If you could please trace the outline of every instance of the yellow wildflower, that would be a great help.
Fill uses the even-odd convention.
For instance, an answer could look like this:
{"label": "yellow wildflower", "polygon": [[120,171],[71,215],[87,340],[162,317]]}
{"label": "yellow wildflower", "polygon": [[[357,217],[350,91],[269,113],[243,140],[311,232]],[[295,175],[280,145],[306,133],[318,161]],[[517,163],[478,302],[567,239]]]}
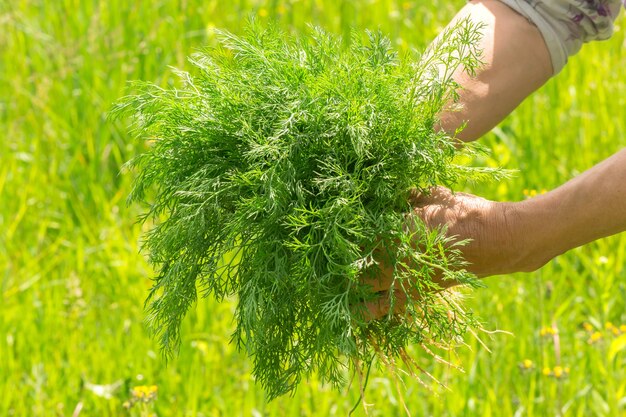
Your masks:
{"label": "yellow wildflower", "polygon": [[589,339],[589,343],[593,343],[597,342],[602,339],[602,335],[600,332],[596,331],[597,332],[592,333]]}
{"label": "yellow wildflower", "polygon": [[561,378],[564,374],[564,369],[560,366],[555,366],[553,370],[553,373],[556,378]]}
{"label": "yellow wildflower", "polygon": [[584,330],[588,332],[592,332],[594,330],[593,326],[589,323],[588,322],[584,322],[582,326],[583,326]]}
{"label": "yellow wildflower", "polygon": [[156,398],[158,388],[155,384],[150,386],[139,386],[133,387],[131,392],[133,399],[148,402]]}
{"label": "yellow wildflower", "polygon": [[528,359],[525,359],[518,364],[519,369],[523,372],[528,371],[534,369],[534,364],[532,360]]}
{"label": "yellow wildflower", "polygon": [[550,376],[552,375],[552,371],[551,370],[549,367],[544,367],[542,371],[542,374],[545,376]]}
{"label": "yellow wildflower", "polygon": [[558,379],[569,377],[570,369],[569,367],[555,366],[553,370],[553,376]]}
{"label": "yellow wildflower", "polygon": [[143,398],[144,395],[143,386],[137,386],[132,389],[132,396],[136,398]]}
{"label": "yellow wildflower", "polygon": [[544,327],[540,329],[540,336],[548,336],[555,335],[557,332],[558,331],[554,328],[549,326],[544,326]]}

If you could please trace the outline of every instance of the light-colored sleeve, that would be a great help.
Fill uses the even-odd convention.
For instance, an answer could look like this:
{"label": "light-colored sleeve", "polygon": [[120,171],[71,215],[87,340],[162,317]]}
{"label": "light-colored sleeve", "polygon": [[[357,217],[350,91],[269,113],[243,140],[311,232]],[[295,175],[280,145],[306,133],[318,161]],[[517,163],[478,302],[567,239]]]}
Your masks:
{"label": "light-colored sleeve", "polygon": [[551,56],[554,74],[560,72],[567,62],[569,56],[576,54],[585,42],[610,38],[614,29],[614,21],[623,5],[626,5],[626,0],[499,0],[530,20],[539,30],[543,36]]}

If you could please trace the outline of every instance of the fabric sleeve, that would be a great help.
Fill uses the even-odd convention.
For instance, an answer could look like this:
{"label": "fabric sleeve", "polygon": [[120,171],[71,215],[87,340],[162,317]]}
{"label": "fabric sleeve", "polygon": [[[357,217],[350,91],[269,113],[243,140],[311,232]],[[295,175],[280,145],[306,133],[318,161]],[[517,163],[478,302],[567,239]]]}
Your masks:
{"label": "fabric sleeve", "polygon": [[625,0],[508,0],[499,0],[531,21],[539,30],[543,36],[551,56],[554,74],[560,72],[567,62],[569,56],[576,54],[585,42],[608,39],[612,35],[614,28],[614,22]]}

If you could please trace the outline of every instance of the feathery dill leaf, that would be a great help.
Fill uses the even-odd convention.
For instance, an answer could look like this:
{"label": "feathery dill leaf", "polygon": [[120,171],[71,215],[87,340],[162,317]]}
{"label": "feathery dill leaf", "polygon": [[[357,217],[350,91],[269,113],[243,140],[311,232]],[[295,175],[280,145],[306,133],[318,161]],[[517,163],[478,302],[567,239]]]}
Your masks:
{"label": "feathery dill leaf", "polygon": [[[325,381],[342,385],[351,362],[366,361],[375,353],[387,357],[401,356],[408,343],[432,343],[455,340],[476,322],[439,290],[432,277],[440,270],[446,278],[477,286],[475,277],[463,270],[459,250],[439,231],[427,231],[418,219],[407,225],[410,190],[426,191],[433,185],[453,186],[460,181],[493,174],[454,164],[458,154],[472,152],[473,147],[457,148],[455,139],[436,129],[439,113],[458,96],[452,73],[460,67],[471,73],[480,64],[477,50],[478,28],[464,20],[445,34],[422,56],[398,56],[382,33],[368,32],[366,42],[356,33],[347,48],[340,39],[316,28],[300,38],[289,37],[275,27],[263,28],[252,22],[243,37],[220,31],[219,45],[192,55],[193,73],[178,71],[181,87],[164,89],[148,83],[135,83],[136,94],[120,100],[111,113],[115,116],[132,115],[136,137],[150,142],[146,152],[128,163],[137,175],[129,201],[149,202],[143,220],[155,219],[143,245],[158,272],[148,299],[149,323],[167,354],[179,347],[181,321],[198,296],[237,297],[234,342],[252,357],[255,375],[271,398],[294,390],[300,381],[314,371]],[[407,312],[368,323],[359,307],[376,296],[361,278],[377,266],[377,255],[383,251],[396,272],[392,288],[421,295],[408,303]]]}

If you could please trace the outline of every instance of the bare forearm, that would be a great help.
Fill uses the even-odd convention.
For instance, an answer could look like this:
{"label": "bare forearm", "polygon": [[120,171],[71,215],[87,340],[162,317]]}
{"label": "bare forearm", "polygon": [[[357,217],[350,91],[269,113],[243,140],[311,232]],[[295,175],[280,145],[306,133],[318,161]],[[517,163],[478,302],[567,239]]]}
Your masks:
{"label": "bare forearm", "polygon": [[553,74],[550,56],[544,41],[538,29],[525,18],[497,0],[483,0],[468,3],[453,20],[450,25],[454,25],[456,21],[469,16],[472,21],[483,25],[483,37],[480,47],[483,52],[484,65],[474,78],[460,71],[456,75],[456,81],[461,85],[460,98],[461,109],[441,114],[441,128],[452,135],[460,125],[467,123],[466,128],[460,133],[459,138],[464,141],[476,140],[495,126],[518,106],[520,102],[546,82]]}
{"label": "bare forearm", "polygon": [[524,243],[521,248],[523,257],[520,261],[522,270],[531,270],[536,269],[552,258],[566,251],[603,237],[615,234],[626,230],[626,148],[611,157],[549,193],[518,203],[513,203],[511,209],[514,232]]}

